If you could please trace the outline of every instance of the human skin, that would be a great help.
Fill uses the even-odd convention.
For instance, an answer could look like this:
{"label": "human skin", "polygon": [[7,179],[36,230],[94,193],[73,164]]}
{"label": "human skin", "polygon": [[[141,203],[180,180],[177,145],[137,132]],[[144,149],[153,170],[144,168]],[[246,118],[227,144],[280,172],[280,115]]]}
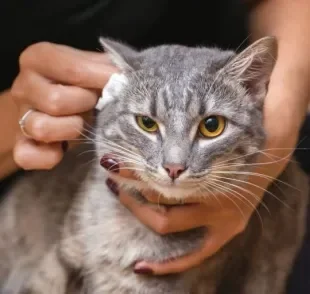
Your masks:
{"label": "human skin", "polygon": [[[250,26],[253,40],[266,35],[272,35],[278,38],[278,57],[270,83],[264,110],[267,139],[265,149],[269,156],[263,155],[258,159],[259,164],[254,172],[262,174],[250,178],[248,183],[236,191],[245,197],[256,194],[255,202],[251,196],[253,206],[250,207],[240,200],[236,203],[243,214],[229,201],[221,201],[221,207],[217,202],[199,203],[195,198],[190,206],[174,207],[167,210],[156,210],[137,202],[120,190],[119,199],[143,223],[160,234],[164,234],[204,226],[208,226],[208,235],[203,246],[191,255],[162,264],[153,264],[142,261],[135,266],[136,273],[166,274],[183,271],[198,264],[216,252],[231,239],[243,231],[254,210],[272,179],[277,177],[287,163],[298,139],[298,132],[303,121],[309,99],[310,61],[310,40],[304,37],[310,35],[310,2],[306,0],[291,1],[281,0],[261,1],[252,13]],[[12,160],[12,154],[17,164],[26,169],[50,169],[61,161],[64,153],[59,142],[77,139],[83,129],[83,118],[95,106],[99,91],[116,69],[112,67],[104,54],[80,51],[69,47],[46,43],[38,43],[26,49],[20,57],[20,72],[9,92],[3,94],[8,104],[6,109],[0,108],[1,112],[13,111],[10,119],[13,131],[7,135],[9,139],[5,144],[0,143],[0,175],[5,175],[17,169]],[[17,126],[17,121],[30,107],[39,110],[27,118],[26,130],[36,141],[21,136]],[[150,191],[145,193],[145,197],[152,201],[157,201],[157,195]],[[129,172],[121,171],[122,176],[133,177]],[[14,138],[19,132],[19,137],[16,143],[13,154]],[[7,160],[12,164],[8,167],[4,164]],[[13,104],[11,98],[16,102],[17,107]]]}

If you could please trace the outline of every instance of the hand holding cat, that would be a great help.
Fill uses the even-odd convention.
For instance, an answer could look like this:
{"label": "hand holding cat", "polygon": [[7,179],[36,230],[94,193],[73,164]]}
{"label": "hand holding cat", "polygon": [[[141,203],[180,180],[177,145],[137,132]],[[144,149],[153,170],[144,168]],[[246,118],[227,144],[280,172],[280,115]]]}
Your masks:
{"label": "hand holding cat", "polygon": [[[286,60],[280,59],[276,67],[270,84],[268,96],[265,101],[265,126],[267,133],[267,144],[264,153],[258,161],[257,167],[248,184],[239,188],[237,192],[246,199],[251,199],[252,207],[241,201],[233,205],[230,201],[225,202],[221,201],[222,206],[217,202],[209,204],[193,204],[186,206],[170,208],[166,210],[157,210],[140,204],[120,191],[120,200],[145,224],[160,234],[164,234],[204,226],[208,228],[208,233],[201,249],[188,256],[162,264],[148,264],[142,261],[135,266],[136,273],[145,273],[164,274],[183,271],[197,265],[217,251],[246,227],[247,223],[267,186],[283,169],[295,145],[300,127],[306,107],[295,102],[292,97],[303,94],[301,79],[295,78],[282,67]],[[23,167],[29,169],[47,169],[52,167],[60,161],[63,155],[60,142],[73,139],[79,136],[83,126],[82,114],[92,109],[97,102],[98,92],[107,81],[115,69],[102,54],[88,53],[57,45],[42,43],[28,48],[21,57],[20,64],[21,71],[12,88],[12,93],[18,103],[22,115],[32,108],[36,109],[27,120],[26,131],[35,141],[24,137],[18,141],[15,150],[15,160]],[[146,193],[145,198],[153,197]]]}
{"label": "hand holding cat", "polygon": [[[63,148],[67,147],[67,140],[73,140],[79,137],[83,129],[83,123],[86,118],[91,119],[92,115],[91,111],[96,104],[101,91],[109,78],[116,70],[109,62],[103,53],[87,52],[59,45],[48,43],[39,43],[31,46],[24,51],[20,57],[20,71],[10,91],[19,108],[21,117],[28,112],[27,120],[25,120],[24,130],[25,134],[19,137],[14,150],[14,158],[18,165],[25,169],[50,169],[60,162],[63,156]],[[36,110],[30,112],[30,109]]]}

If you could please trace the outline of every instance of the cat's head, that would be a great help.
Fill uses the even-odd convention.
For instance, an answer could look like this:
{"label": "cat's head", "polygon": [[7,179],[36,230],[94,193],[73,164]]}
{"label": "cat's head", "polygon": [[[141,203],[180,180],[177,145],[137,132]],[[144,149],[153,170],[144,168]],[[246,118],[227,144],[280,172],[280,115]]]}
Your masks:
{"label": "cat's head", "polygon": [[151,48],[139,52],[123,44],[105,39],[100,39],[111,60],[121,71],[117,74],[113,75],[103,91],[103,108],[98,116],[97,139],[99,156],[112,152],[130,169],[134,170],[145,185],[154,188],[168,198],[183,199],[202,191],[206,194],[218,192],[228,192],[241,183],[264,143],[263,115],[262,110],[271,73],[275,63],[276,41],[271,37],[266,37],[257,41],[239,54],[233,52],[207,48],[192,48],[174,45],[168,45]]}

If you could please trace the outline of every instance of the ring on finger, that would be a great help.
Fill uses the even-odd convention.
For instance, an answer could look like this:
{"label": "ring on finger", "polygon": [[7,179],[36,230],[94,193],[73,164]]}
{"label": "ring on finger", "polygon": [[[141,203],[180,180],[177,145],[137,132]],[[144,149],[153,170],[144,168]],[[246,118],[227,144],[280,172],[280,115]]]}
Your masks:
{"label": "ring on finger", "polygon": [[23,135],[28,138],[32,138],[28,133],[26,130],[25,126],[27,118],[29,117],[29,115],[35,111],[34,109],[30,109],[20,118],[19,123],[20,128]]}

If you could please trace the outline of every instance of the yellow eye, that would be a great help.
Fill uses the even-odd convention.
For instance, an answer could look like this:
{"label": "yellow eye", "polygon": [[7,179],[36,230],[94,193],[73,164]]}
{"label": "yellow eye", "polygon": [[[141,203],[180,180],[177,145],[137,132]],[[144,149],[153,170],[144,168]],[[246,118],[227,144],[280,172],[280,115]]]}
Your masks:
{"label": "yellow eye", "polygon": [[147,116],[136,116],[137,124],[138,124],[140,128],[147,132],[156,132],[158,130],[158,126],[156,122],[154,120]]}
{"label": "yellow eye", "polygon": [[226,122],[225,118],[221,116],[209,116],[201,121],[198,128],[200,133],[203,137],[209,138],[213,138],[219,136],[223,132],[225,128]]}

